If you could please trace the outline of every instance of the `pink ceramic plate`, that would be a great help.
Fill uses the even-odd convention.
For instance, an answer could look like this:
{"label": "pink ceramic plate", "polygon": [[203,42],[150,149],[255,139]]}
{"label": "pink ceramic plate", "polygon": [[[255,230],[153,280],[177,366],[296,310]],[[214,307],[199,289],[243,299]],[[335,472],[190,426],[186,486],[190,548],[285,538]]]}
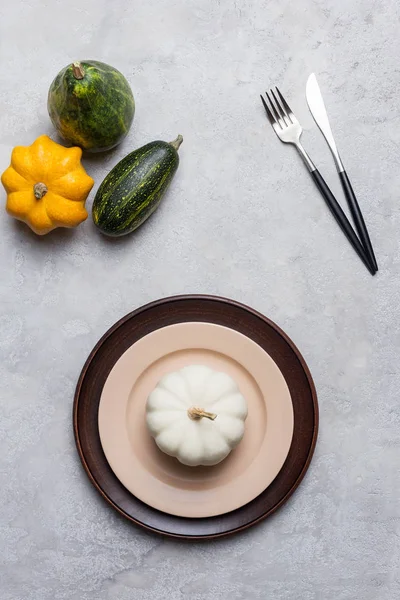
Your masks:
{"label": "pink ceramic plate", "polygon": [[[189,322],[163,327],[138,340],[118,360],[108,376],[101,395],[98,418],[100,439],[105,456],[116,476],[132,494],[150,506],[166,513],[183,517],[199,518],[220,515],[241,507],[263,492],[279,473],[289,452],[293,433],[293,409],[290,393],[282,374],[273,360],[260,346],[242,334],[229,328],[209,323],[193,323]],[[249,410],[244,437],[240,444],[223,462],[213,467],[186,467],[160,451],[148,432],[145,421],[145,404],[149,394],[163,375],[191,364],[203,364],[227,373],[235,379],[247,401]]]}

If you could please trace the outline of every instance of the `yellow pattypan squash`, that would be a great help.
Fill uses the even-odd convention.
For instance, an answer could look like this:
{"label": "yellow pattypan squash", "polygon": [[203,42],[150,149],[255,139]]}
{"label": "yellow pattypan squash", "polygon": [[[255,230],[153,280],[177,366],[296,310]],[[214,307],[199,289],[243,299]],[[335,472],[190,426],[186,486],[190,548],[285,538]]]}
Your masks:
{"label": "yellow pattypan squash", "polygon": [[43,235],[57,227],[74,227],[86,219],[88,215],[85,206],[85,201],[94,183],[93,179],[87,174],[81,163],[82,150],[77,147],[67,148],[56,143],[47,136],[42,134],[31,146],[18,146],[13,149],[11,160],[11,164],[2,175],[1,180],[8,194],[6,206],[7,212],[14,217],[27,223],[36,234]]}

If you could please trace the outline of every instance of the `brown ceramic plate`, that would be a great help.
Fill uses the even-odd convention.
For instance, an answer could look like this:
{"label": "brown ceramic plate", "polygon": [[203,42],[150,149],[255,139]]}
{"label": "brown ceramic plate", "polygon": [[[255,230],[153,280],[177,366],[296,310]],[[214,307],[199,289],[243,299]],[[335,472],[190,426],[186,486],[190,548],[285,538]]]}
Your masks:
{"label": "brown ceramic plate", "polygon": [[[236,509],[251,501],[266,489],[280,471],[288,454],[292,440],[294,419],[291,397],[285,379],[273,360],[258,344],[233,329],[209,323],[189,322],[163,327],[143,337],[130,347],[115,364],[104,385],[99,406],[99,433],[104,453],[112,469],[118,478],[132,494],[147,504],[171,515],[194,518],[216,516]],[[192,364],[204,364],[216,371],[225,372],[233,378],[247,401],[248,413],[243,440],[225,460],[213,467],[194,468],[187,467],[160,451],[148,431],[145,420],[145,407],[148,396],[163,375]]]}
{"label": "brown ceramic plate", "polygon": [[[161,300],[140,308],[119,321],[103,336],[90,355],[83,369],[77,385],[74,406],[74,429],[78,451],[84,467],[91,481],[102,495],[117,511],[130,520],[150,530],[170,536],[197,539],[223,536],[249,527],[272,513],[286,501],[300,483],[309,465],[316,442],[318,425],[318,408],[316,394],[312,379],[304,360],[292,342],[276,325],[260,314],[245,306],[223,298],[200,296],[182,296]],[[189,518],[165,513],[143,502],[129,491],[118,479],[109,465],[102,449],[98,425],[99,403],[107,380],[112,370],[124,353],[141,339],[159,329],[181,323],[212,323],[238,332],[260,347],[272,359],[285,380],[292,402],[294,419],[293,438],[285,462],[274,480],[252,500],[239,508],[223,514],[198,518]]]}

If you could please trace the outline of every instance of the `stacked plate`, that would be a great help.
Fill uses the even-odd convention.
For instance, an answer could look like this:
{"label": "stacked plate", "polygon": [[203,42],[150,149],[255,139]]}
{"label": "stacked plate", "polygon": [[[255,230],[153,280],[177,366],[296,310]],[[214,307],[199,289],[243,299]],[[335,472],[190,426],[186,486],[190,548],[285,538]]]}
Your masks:
{"label": "stacked plate", "polygon": [[[316,442],[318,426],[318,403],[311,376],[302,356],[287,336],[271,321],[246,306],[222,298],[201,296],[181,296],[161,300],[145,306],[124,317],[107,332],[92,351],[82,371],[76,390],[74,406],[74,429],[78,452],[89,478],[108,503],[129,520],[148,529],[169,536],[194,539],[219,537],[242,530],[267,517],[286,501],[300,483],[310,462]],[[145,420],[145,404],[149,394],[162,376],[190,364],[203,364],[230,375],[237,383],[248,404],[248,416],[243,441],[225,460],[213,467],[186,467],[159,450],[147,430]]]}

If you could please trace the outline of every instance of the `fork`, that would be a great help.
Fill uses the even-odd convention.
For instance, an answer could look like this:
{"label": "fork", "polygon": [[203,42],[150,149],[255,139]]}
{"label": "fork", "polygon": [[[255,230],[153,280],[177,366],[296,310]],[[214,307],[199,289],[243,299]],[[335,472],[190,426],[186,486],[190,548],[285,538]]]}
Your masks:
{"label": "fork", "polygon": [[261,99],[268,118],[277,136],[282,142],[293,144],[297,149],[310,173],[311,176],[329,208],[334,217],[352,246],[372,275],[375,275],[376,271],[345,214],[325,181],[300,142],[300,138],[303,131],[300,124],[277,87],[276,88],[276,94],[271,88],[270,92],[271,96],[266,92],[267,102],[261,94]]}

